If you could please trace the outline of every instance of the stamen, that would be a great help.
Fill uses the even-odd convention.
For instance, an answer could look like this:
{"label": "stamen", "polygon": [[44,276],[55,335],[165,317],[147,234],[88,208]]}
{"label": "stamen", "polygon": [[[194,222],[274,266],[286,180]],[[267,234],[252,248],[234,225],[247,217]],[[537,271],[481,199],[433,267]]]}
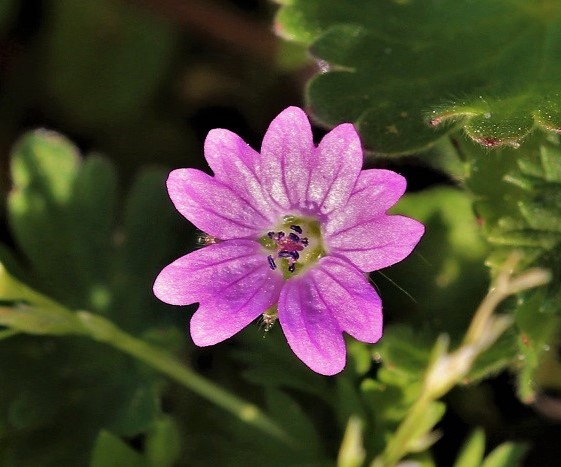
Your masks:
{"label": "stamen", "polygon": [[267,257],[269,264],[270,268],[273,270],[275,270],[277,266],[271,254]]}
{"label": "stamen", "polygon": [[[262,244],[271,253],[267,258],[268,264],[272,270],[280,269],[283,273],[286,279],[288,279],[287,273],[294,273],[297,268],[296,262],[303,261],[298,268],[305,265],[311,260],[315,260],[315,256],[318,254],[315,247],[309,252],[303,252],[310,245],[315,245],[313,238],[319,234],[319,223],[316,227],[317,222],[313,221],[300,225],[297,224],[298,220],[295,216],[285,216],[283,219],[283,224],[278,227],[283,230],[273,231],[267,231]],[[302,235],[309,235],[313,236],[311,243],[308,238]],[[276,262],[282,260],[280,264]]]}
{"label": "stamen", "polygon": [[299,236],[293,233],[291,231],[288,235],[289,239],[295,242],[300,242],[300,237],[297,237]]}

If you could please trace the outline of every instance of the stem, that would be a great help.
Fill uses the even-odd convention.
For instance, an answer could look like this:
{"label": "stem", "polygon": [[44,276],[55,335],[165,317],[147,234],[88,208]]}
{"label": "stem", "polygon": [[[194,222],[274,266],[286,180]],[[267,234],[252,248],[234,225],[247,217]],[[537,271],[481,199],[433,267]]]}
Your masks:
{"label": "stem", "polygon": [[[468,373],[478,355],[482,353],[493,344],[512,322],[511,316],[494,316],[497,306],[507,297],[528,289],[546,284],[550,279],[550,272],[537,268],[528,270],[515,277],[511,276],[520,257],[514,253],[507,260],[495,283],[478,308],[467,331],[461,346],[450,354],[444,340],[437,341],[433,351],[433,358],[425,373],[420,395],[398,427],[394,435],[388,442],[382,454],[372,462],[371,467],[393,467],[405,456],[411,452],[411,443],[423,437],[424,433],[419,433],[419,426],[423,424],[432,402],[442,397]],[[433,428],[434,424],[427,426],[427,433]]]}
{"label": "stem", "polygon": [[405,419],[402,421],[394,435],[387,444],[381,460],[376,460],[371,467],[388,467],[396,465],[406,453],[406,447],[416,434],[418,423],[427,409],[431,400],[425,392],[417,400],[409,411]]}
{"label": "stem", "polygon": [[219,386],[202,377],[184,365],[172,355],[153,346],[124,332],[102,317],[86,312],[78,312],[79,318],[94,339],[107,344],[143,362],[157,371],[169,377],[183,386],[232,413],[245,422],[289,444],[291,440],[283,430],[255,405],[249,403],[225,390]]}

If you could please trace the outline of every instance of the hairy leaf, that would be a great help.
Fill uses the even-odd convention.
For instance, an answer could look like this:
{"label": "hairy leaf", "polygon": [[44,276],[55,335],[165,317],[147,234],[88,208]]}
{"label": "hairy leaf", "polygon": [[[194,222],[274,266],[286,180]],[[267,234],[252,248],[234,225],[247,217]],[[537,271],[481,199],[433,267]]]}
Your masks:
{"label": "hairy leaf", "polygon": [[474,207],[481,221],[485,235],[492,246],[491,254],[487,261],[494,276],[498,273],[508,255],[517,250],[520,259],[517,268],[521,270],[537,266],[549,270],[553,276],[549,286],[523,293],[509,306],[516,318],[518,355],[515,361],[518,377],[518,394],[524,402],[533,402],[537,388],[534,379],[535,372],[540,365],[542,353],[555,344],[559,330],[561,283],[561,198],[558,191],[561,184],[561,149],[556,138],[532,138],[517,150],[506,148],[496,152],[481,154],[470,144],[459,139],[460,146],[469,161],[470,169],[467,185],[477,197]]}
{"label": "hairy leaf", "polygon": [[308,44],[313,55],[320,60],[323,73],[317,75],[310,81],[307,92],[308,104],[320,122],[330,126],[349,120],[356,124],[368,147],[378,152],[393,154],[411,152],[422,149],[453,128],[461,126],[469,137],[486,147],[506,145],[515,146],[537,127],[550,131],[559,131],[561,124],[560,86],[557,77],[561,71],[561,63],[558,59],[561,48],[561,9],[557,1],[500,0],[491,2],[456,1],[452,3],[423,0],[386,1],[350,0],[334,0],[327,9],[322,0],[287,0],[278,13],[276,29],[283,37]]}

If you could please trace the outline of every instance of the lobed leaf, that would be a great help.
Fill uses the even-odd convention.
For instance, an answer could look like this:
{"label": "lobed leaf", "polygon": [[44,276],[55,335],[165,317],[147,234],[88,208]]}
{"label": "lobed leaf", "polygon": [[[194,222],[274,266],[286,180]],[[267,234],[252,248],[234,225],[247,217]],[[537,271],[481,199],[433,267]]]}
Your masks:
{"label": "lobed leaf", "polygon": [[283,2],[276,19],[278,33],[287,39],[307,44],[312,54],[322,61],[322,72],[310,80],[307,91],[307,102],[319,121],[329,126],[354,121],[367,147],[377,152],[392,154],[411,153],[424,148],[455,128],[461,127],[470,138],[485,147],[516,146],[537,127],[557,133],[561,127],[561,89],[557,77],[561,71],[561,64],[557,58],[561,49],[561,9],[556,1],[499,0],[492,2],[457,1],[452,4],[422,0],[375,2],[364,0],[334,0],[326,9],[322,0],[292,0]]}

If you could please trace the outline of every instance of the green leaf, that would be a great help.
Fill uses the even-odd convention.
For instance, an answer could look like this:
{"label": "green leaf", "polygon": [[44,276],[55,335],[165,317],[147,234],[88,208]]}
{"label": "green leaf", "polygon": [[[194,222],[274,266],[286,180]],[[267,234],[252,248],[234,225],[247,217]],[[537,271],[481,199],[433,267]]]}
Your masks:
{"label": "green leaf", "polygon": [[408,446],[408,452],[421,452],[427,450],[429,446],[437,440],[434,438],[427,438],[427,434],[431,433],[434,427],[442,418],[446,410],[446,405],[442,402],[436,401],[428,404],[426,409],[418,420],[418,423],[411,435],[411,442]]}
{"label": "green leaf", "polygon": [[470,435],[469,439],[465,442],[457,459],[453,467],[480,467],[485,450],[485,435],[482,429],[477,429]]}
{"label": "green leaf", "polygon": [[330,126],[343,122],[354,122],[368,148],[387,154],[411,153],[425,147],[456,127],[462,127],[467,135],[484,147],[515,146],[537,127],[556,132],[561,126],[560,86],[557,77],[561,71],[561,64],[557,58],[561,47],[561,9],[556,1],[497,0],[491,3],[460,0],[453,3],[416,0],[376,2],[365,0],[335,0],[326,8],[322,0],[292,0],[284,3],[277,16],[278,30],[283,37],[309,45],[313,55],[325,62],[327,71],[315,76],[308,85],[307,102],[319,121]]}
{"label": "green leaf", "polygon": [[71,0],[61,0],[54,3],[50,13],[46,57],[45,79],[51,100],[50,105],[71,123],[81,127],[96,127],[120,124],[136,117],[143,109],[161,81],[171,58],[174,42],[172,26],[159,17],[137,7],[121,2],[102,0],[92,3],[82,3]]}
{"label": "green leaf", "polygon": [[401,373],[413,378],[419,377],[426,367],[429,361],[430,353],[433,343],[431,338],[406,326],[394,325],[387,327],[384,333],[384,337],[376,347],[376,350],[380,355],[385,366],[394,372]]}
{"label": "green leaf", "polygon": [[303,407],[293,398],[284,392],[273,388],[268,388],[265,394],[270,413],[275,420],[285,429],[287,433],[291,433],[296,442],[297,447],[304,450],[310,458],[320,457],[321,449],[320,439],[315,426],[306,413],[305,407]]}
{"label": "green leaf", "polygon": [[481,466],[482,467],[509,467],[517,465],[521,465],[521,462],[527,450],[527,446],[517,443],[508,442],[502,444],[493,450],[485,459]]}
{"label": "green leaf", "polygon": [[256,329],[249,329],[242,334],[244,341],[243,349],[233,351],[232,353],[236,359],[244,364],[243,377],[248,381],[263,387],[288,388],[303,392],[328,402],[334,402],[332,387],[325,378],[309,370],[305,365],[295,358],[292,352],[283,339],[280,328],[276,326],[269,331],[260,336]]}
{"label": "green leaf", "polygon": [[33,282],[59,300],[73,308],[82,307],[95,310],[106,310],[110,300],[107,284],[111,254],[111,236],[115,218],[116,175],[112,166],[104,160],[97,157],[88,158],[82,165],[77,149],[65,138],[55,133],[40,130],[23,137],[13,150],[12,163],[12,175],[14,186],[8,200],[8,217],[10,225],[18,243],[24,252],[34,272]]}
{"label": "green leaf", "polygon": [[[384,366],[378,370],[377,380],[369,379],[364,380],[360,387],[363,398],[369,410],[374,436],[365,436],[365,442],[368,452],[374,455],[381,453],[390,437],[395,431],[400,422],[404,419],[408,411],[420,395],[420,376],[415,377],[399,372],[388,366]],[[422,373],[425,368],[420,368],[418,373]]]}
{"label": "green leaf", "polygon": [[160,419],[156,420],[147,436],[145,444],[145,455],[148,467],[172,467],[178,460],[181,454],[181,440],[177,425],[171,417],[163,415]]}
{"label": "green leaf", "polygon": [[96,441],[90,465],[90,467],[141,467],[146,465],[141,455],[134,450],[113,434],[104,430],[100,432]]}
{"label": "green leaf", "polygon": [[[16,241],[28,262],[27,274],[20,265],[18,276],[72,309],[84,309],[111,314],[112,319],[127,329],[140,332],[154,325],[176,324],[182,316],[160,302],[152,295],[152,284],[157,272],[176,257],[194,235],[182,217],[175,211],[166,194],[164,171],[152,169],[141,171],[125,201],[124,218],[121,227],[117,207],[117,174],[112,164],[96,154],[82,159],[76,147],[61,135],[41,130],[26,134],[13,149],[11,169],[14,186],[8,201],[8,219]],[[18,266],[8,252],[3,255],[10,263]]]}
{"label": "green leaf", "polygon": [[561,197],[558,192],[561,181],[561,149],[556,139],[533,138],[517,150],[507,149],[487,154],[467,154],[471,159],[470,175],[467,182],[469,187],[479,199],[475,208],[481,218],[485,233],[493,249],[488,261],[493,275],[497,274],[506,257],[515,249],[521,257],[517,268],[521,270],[531,267],[541,267],[551,271],[552,279],[549,285],[538,290],[532,290],[519,295],[515,304],[511,304],[510,308],[515,316],[517,331],[516,341],[517,357],[514,361],[518,377],[518,394],[522,401],[529,403],[534,400],[536,389],[535,372],[540,366],[544,351],[555,343],[559,329],[561,312],[559,304],[561,272]]}

